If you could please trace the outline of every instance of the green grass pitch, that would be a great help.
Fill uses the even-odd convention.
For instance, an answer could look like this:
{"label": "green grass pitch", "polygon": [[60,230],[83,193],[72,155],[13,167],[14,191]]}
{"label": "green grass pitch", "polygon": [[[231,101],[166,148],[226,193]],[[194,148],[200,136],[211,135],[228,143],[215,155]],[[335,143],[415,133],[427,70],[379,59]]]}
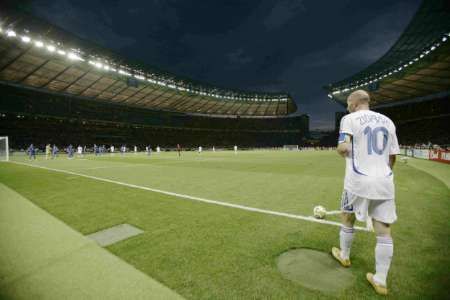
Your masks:
{"label": "green grass pitch", "polygon": [[[334,294],[308,289],[283,278],[277,270],[276,261],[278,256],[289,249],[305,247],[325,252],[338,245],[338,231],[340,227],[209,204],[96,180],[71,174],[62,173],[10,163],[1,163],[0,168],[0,181],[79,232],[87,234],[122,223],[128,223],[145,230],[143,234],[107,247],[112,253],[188,299],[305,299],[378,298],[365,280],[365,272],[374,271],[374,233],[357,231],[352,250],[352,272],[356,279],[351,287]],[[338,210],[343,183],[344,161],[333,151],[315,151],[295,152],[283,151],[219,152],[185,153],[180,158],[173,152],[154,154],[149,157],[143,154],[134,154],[68,159],[62,156],[54,160],[45,160],[41,157],[32,162],[24,157],[11,156],[12,160],[40,166],[73,172],[166,191],[268,210],[306,216],[310,216],[315,205],[323,205],[329,210]],[[431,298],[443,299],[449,296],[448,288],[450,276],[450,165],[426,161],[410,160],[407,164],[398,162],[395,167],[396,197],[398,220],[393,227],[394,256],[388,280],[390,295],[393,299]],[[338,216],[329,216],[329,220],[338,220]]]}

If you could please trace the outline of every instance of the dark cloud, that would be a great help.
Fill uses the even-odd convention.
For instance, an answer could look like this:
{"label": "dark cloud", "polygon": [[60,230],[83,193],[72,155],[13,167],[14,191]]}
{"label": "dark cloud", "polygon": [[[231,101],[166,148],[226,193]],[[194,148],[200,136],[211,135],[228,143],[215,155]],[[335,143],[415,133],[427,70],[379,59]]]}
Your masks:
{"label": "dark cloud", "polygon": [[280,28],[296,16],[298,13],[306,11],[305,5],[303,0],[281,0],[276,2],[270,12],[266,17],[263,22],[267,29],[271,30]]}
{"label": "dark cloud", "polygon": [[236,0],[219,1],[201,0],[155,0],[151,1],[99,0],[82,1],[78,0],[32,0],[35,12],[66,29],[118,52],[127,57],[139,60],[179,75],[225,87],[271,92],[286,91],[292,95],[300,108],[299,113],[309,113],[312,128],[334,127],[334,112],[344,109],[328,99],[323,88],[326,84],[343,79],[359,71],[375,61],[389,49],[404,29],[418,7],[420,0],[337,1],[297,0],[250,0],[246,1]]}

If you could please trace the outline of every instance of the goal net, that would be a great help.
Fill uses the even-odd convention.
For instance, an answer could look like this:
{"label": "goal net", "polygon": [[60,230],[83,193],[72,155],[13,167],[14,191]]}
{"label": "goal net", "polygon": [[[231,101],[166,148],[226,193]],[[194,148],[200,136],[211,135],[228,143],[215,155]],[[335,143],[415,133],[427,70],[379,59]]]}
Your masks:
{"label": "goal net", "polygon": [[0,137],[0,161],[9,161],[9,150],[8,137]]}
{"label": "goal net", "polygon": [[283,150],[296,151],[298,151],[299,150],[299,146],[297,145],[283,145]]}

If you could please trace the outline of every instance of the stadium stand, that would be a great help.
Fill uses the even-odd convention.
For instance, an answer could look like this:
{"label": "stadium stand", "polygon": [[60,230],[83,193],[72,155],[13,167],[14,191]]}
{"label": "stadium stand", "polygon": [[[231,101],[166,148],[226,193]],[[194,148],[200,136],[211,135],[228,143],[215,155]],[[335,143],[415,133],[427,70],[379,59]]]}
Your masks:
{"label": "stadium stand", "polygon": [[[389,51],[377,61],[363,70],[348,78],[324,87],[328,92],[328,97],[340,104],[346,106],[346,98],[353,91],[357,89],[364,89],[370,92],[372,103],[372,108],[390,117],[396,124],[400,143],[404,145],[419,144],[433,144],[446,145],[450,143],[450,136],[448,128],[450,121],[450,108],[449,104],[450,88],[450,7],[448,1],[424,1],[406,29]],[[336,113],[336,133],[343,114]]]}
{"label": "stadium stand", "polygon": [[[0,12],[0,113],[1,135],[10,135],[12,147],[23,147],[31,141],[45,143],[49,142],[83,144],[103,143],[108,144],[115,143],[175,145],[182,142],[184,146],[201,145],[231,146],[235,144],[248,147],[279,146],[286,144],[299,144],[308,133],[309,116],[296,114],[297,106],[287,93],[261,93],[226,89],[176,76],[141,63],[134,62],[96,45],[45,21],[20,11],[5,9]],[[37,132],[28,129],[43,128]]]}

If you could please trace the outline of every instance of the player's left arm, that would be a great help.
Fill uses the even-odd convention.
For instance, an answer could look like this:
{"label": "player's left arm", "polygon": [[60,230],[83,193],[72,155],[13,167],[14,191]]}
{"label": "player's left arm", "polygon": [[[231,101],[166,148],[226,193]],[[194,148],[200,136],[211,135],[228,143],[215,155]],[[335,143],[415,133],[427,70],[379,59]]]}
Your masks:
{"label": "player's left arm", "polygon": [[396,161],[396,155],[389,155],[389,166],[391,169],[392,170]]}

